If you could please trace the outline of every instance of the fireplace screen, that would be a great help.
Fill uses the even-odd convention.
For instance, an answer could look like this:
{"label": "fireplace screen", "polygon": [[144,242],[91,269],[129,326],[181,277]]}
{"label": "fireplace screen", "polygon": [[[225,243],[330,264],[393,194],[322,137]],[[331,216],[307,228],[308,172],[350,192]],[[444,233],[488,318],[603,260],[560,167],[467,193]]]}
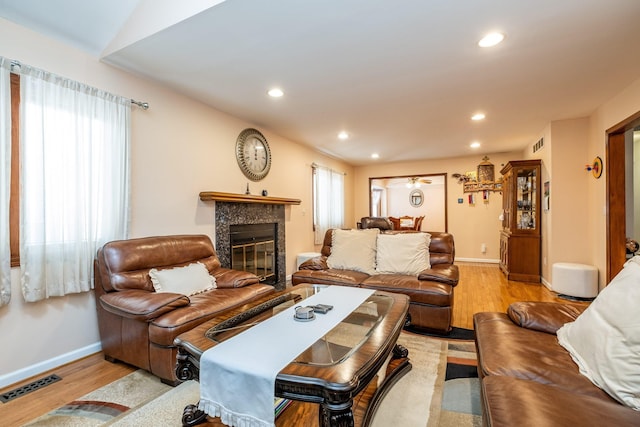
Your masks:
{"label": "fireplace screen", "polygon": [[232,226],[231,235],[231,268],[237,270],[241,270],[250,272],[258,276],[261,282],[270,283],[276,283],[277,279],[276,268],[276,259],[275,224],[261,224],[257,225],[248,225]]}

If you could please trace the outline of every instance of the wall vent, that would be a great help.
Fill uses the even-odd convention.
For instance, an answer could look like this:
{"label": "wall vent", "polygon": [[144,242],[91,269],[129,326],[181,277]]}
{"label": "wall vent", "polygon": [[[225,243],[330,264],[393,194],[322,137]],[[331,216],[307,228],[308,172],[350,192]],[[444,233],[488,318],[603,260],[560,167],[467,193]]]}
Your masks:
{"label": "wall vent", "polygon": [[8,402],[31,392],[39,389],[58,381],[62,379],[62,378],[56,375],[49,375],[49,376],[39,379],[28,384],[22,386],[10,391],[4,393],[0,395],[0,401],[4,403]]}
{"label": "wall vent", "polygon": [[542,137],[540,140],[536,142],[533,146],[533,153],[537,152],[539,150],[543,147],[544,143],[544,139]]}

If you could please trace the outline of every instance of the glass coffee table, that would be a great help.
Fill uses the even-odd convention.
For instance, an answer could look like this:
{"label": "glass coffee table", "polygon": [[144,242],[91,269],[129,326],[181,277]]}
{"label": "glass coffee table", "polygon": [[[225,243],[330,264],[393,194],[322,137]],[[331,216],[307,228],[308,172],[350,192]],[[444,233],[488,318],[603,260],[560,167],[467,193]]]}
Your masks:
{"label": "glass coffee table", "polygon": [[[411,369],[407,349],[396,344],[407,315],[409,300],[406,295],[377,291],[329,332],[304,351],[277,374],[275,385],[275,396],[288,400],[288,407],[276,417],[276,426],[306,425],[335,426],[368,426],[380,401],[395,382]],[[325,285],[300,284],[290,288],[258,298],[237,308],[229,310],[193,329],[178,336],[174,342],[178,348],[176,373],[179,380],[199,380],[200,358],[205,351],[292,306],[303,305],[304,299],[322,291]],[[193,404],[185,408],[182,423],[187,426],[205,423],[209,425],[224,425],[216,418],[208,417]]]}

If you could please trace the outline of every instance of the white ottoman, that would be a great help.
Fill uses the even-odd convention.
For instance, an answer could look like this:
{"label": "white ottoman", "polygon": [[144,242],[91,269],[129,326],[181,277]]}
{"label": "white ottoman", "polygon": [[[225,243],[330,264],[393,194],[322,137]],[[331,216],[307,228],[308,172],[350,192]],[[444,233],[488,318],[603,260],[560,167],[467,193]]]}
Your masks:
{"label": "white ottoman", "polygon": [[589,265],[573,263],[554,263],[552,271],[552,290],[559,294],[573,297],[589,299],[597,297],[598,292],[598,271],[596,267]]}
{"label": "white ottoman", "polygon": [[301,264],[309,259],[316,257],[321,255],[321,253],[313,252],[307,252],[303,253],[299,253],[297,256],[296,265],[296,271],[300,269],[299,268],[300,264]]}

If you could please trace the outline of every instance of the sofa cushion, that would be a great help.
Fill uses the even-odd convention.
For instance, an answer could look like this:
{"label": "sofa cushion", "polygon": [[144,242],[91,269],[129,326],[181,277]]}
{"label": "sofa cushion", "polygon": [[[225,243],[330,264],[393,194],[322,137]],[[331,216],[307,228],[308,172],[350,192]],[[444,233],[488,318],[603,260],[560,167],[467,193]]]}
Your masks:
{"label": "sofa cushion", "polygon": [[640,413],[624,407],[611,400],[603,400],[588,396],[580,396],[570,391],[549,385],[521,379],[499,376],[483,378],[481,395],[483,400],[485,425],[492,426],[543,426],[566,427],[598,425],[603,426],[629,426],[640,425]]}
{"label": "sofa cushion", "polygon": [[173,340],[180,334],[190,330],[226,310],[240,306],[260,296],[265,295],[274,291],[272,286],[264,284],[258,284],[239,288],[218,288],[190,297],[190,304],[165,313],[149,322],[149,339],[152,343],[162,346],[169,347],[173,346]]}
{"label": "sofa cushion", "polygon": [[586,306],[581,306],[551,302],[528,301],[530,302],[516,302],[511,304],[508,308],[507,313],[512,321],[519,326],[530,329],[553,334],[566,323],[574,321],[586,308]]}
{"label": "sofa cushion", "polygon": [[532,380],[544,384],[551,384],[555,386],[574,393],[587,395],[611,401],[610,397],[602,390],[594,385],[584,376],[580,374],[578,368],[567,351],[559,345],[555,335],[544,333],[521,327],[513,323],[505,313],[482,312],[474,314],[474,327],[476,334],[476,340],[478,359],[478,371],[481,377],[496,375]]}
{"label": "sofa cushion", "polygon": [[429,257],[429,251],[430,235],[427,233],[401,233],[397,234],[381,234],[377,236],[376,267],[376,273],[406,274],[416,276],[423,270],[430,268]]}
{"label": "sofa cushion", "polygon": [[630,261],[622,270],[574,322],[568,323],[558,330],[557,334],[560,344],[568,350],[579,367],[581,373],[621,403],[633,409],[640,410],[640,336],[640,330],[638,316],[638,306],[640,306],[640,265]]}
{"label": "sofa cushion", "polygon": [[159,270],[155,268],[151,269],[149,273],[153,286],[156,292],[163,292],[183,294],[189,296],[216,288],[216,282],[214,277],[210,275],[206,267],[201,262],[197,262],[184,266]]}
{"label": "sofa cushion", "polygon": [[409,296],[412,304],[422,304],[436,306],[451,306],[453,303],[453,287],[444,283],[425,282],[418,280],[415,276],[411,276],[399,274],[377,274],[364,279],[361,284],[361,287],[365,288],[391,292],[398,292]]}
{"label": "sofa cushion", "polygon": [[368,274],[356,271],[346,270],[337,270],[333,269],[319,270],[302,269],[292,274],[292,284],[295,285],[303,283],[350,286],[359,287],[360,283],[369,277]]}
{"label": "sofa cushion", "polygon": [[379,229],[375,228],[374,229],[356,230],[343,230],[337,229],[333,230],[331,253],[327,259],[327,265],[333,269],[341,269],[352,270],[370,274],[375,274],[376,252],[376,245]]}

